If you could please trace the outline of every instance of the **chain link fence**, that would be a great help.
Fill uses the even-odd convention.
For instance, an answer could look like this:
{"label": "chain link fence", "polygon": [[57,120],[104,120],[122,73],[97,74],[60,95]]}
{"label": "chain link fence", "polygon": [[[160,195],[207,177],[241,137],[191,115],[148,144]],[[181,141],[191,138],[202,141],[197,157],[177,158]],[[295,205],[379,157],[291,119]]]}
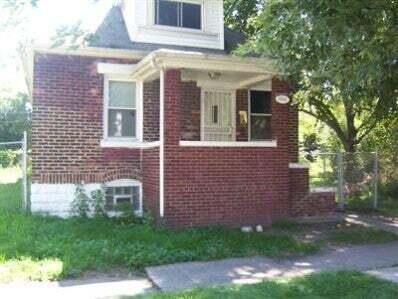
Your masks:
{"label": "chain link fence", "polygon": [[336,193],[336,200],[341,210],[347,207],[358,208],[371,208],[376,209],[378,206],[378,187],[379,175],[378,155],[374,152],[366,152],[348,153],[344,152],[328,153],[323,153],[319,152],[314,154],[303,153],[299,161],[309,167],[310,183],[311,188],[333,188]]}
{"label": "chain link fence", "polygon": [[25,132],[23,139],[18,141],[4,142],[0,142],[0,204],[8,209],[12,208],[19,209],[28,210],[28,202],[29,204],[28,195],[29,191],[28,176],[27,136]]}

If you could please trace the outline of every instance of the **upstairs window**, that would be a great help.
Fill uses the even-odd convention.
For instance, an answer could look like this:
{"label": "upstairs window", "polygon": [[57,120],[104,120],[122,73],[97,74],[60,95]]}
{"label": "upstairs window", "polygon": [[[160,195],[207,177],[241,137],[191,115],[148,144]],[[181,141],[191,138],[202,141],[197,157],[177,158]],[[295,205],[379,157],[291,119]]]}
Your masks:
{"label": "upstairs window", "polygon": [[136,104],[136,83],[131,81],[106,80],[107,92],[105,95],[106,103],[106,121],[107,128],[105,133],[108,138],[136,138],[137,117]]}
{"label": "upstairs window", "polygon": [[254,141],[268,140],[272,139],[271,122],[272,115],[271,110],[271,92],[263,91],[259,91],[251,90],[250,93],[250,139]]}
{"label": "upstairs window", "polygon": [[202,25],[202,5],[194,3],[172,0],[155,0],[155,24],[159,25],[163,25],[177,27],[195,29],[201,29]]}

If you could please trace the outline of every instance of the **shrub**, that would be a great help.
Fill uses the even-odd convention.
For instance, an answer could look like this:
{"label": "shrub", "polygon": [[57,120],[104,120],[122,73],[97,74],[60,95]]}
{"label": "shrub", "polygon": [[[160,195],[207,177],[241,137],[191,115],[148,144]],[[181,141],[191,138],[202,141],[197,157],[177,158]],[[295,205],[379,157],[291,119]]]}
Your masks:
{"label": "shrub", "polygon": [[105,205],[105,195],[104,188],[102,185],[101,188],[97,190],[91,192],[91,203],[93,212],[95,217],[104,217],[106,216]]}
{"label": "shrub", "polygon": [[393,180],[385,183],[381,185],[381,195],[385,198],[389,198],[398,200],[398,182],[397,180]]}
{"label": "shrub", "polygon": [[75,195],[73,200],[71,204],[71,210],[74,215],[84,218],[87,218],[90,210],[90,199],[87,195],[83,185],[81,184],[77,184],[79,185],[76,185]]}
{"label": "shrub", "polygon": [[19,154],[17,150],[13,150],[9,149],[7,150],[0,150],[0,166],[4,168],[5,168],[17,165],[18,164],[18,160]]}
{"label": "shrub", "polygon": [[128,224],[138,224],[141,222],[140,218],[136,216],[136,215],[131,204],[129,203],[121,203],[119,204],[118,204],[116,209],[120,214],[118,217],[118,222],[125,225]]}

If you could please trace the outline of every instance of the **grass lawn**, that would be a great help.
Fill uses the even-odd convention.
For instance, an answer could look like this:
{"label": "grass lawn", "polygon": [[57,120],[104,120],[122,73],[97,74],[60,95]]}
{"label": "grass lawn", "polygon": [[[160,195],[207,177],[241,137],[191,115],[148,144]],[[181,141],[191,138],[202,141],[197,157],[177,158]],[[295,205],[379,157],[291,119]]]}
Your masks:
{"label": "grass lawn", "polygon": [[328,240],[338,244],[350,244],[354,245],[367,244],[373,244],[386,243],[398,240],[398,236],[392,233],[376,229],[371,228],[359,227],[349,229],[340,231],[331,232],[328,238]]}
{"label": "grass lawn", "polygon": [[0,282],[20,280],[55,280],[67,277],[80,276],[86,271],[111,271],[118,268],[127,268],[131,271],[142,270],[144,266],[190,261],[198,261],[213,260],[232,257],[242,257],[259,255],[272,256],[282,256],[306,254],[315,252],[320,248],[316,245],[297,241],[291,236],[279,234],[265,233],[256,233],[246,234],[239,231],[219,228],[205,229],[195,229],[178,232],[154,228],[149,225],[129,224],[123,224],[116,220],[100,219],[87,220],[81,219],[72,219],[64,220],[52,217],[30,216],[23,214],[18,208],[20,189],[18,184],[0,185]]}
{"label": "grass lawn", "polygon": [[216,299],[220,298],[227,299],[241,298],[248,299],[299,299],[303,298],[322,299],[339,299],[343,298],[358,299],[372,299],[376,298],[381,299],[394,298],[398,298],[398,285],[363,274],[356,272],[337,272],[335,273],[322,273],[284,281],[267,281],[259,284],[251,285],[225,287],[206,289],[200,289],[188,292],[176,294],[155,294],[136,298],[155,299]]}
{"label": "grass lawn", "polygon": [[398,218],[398,200],[388,199],[386,200],[382,200],[378,209],[379,212],[384,215],[390,217]]}

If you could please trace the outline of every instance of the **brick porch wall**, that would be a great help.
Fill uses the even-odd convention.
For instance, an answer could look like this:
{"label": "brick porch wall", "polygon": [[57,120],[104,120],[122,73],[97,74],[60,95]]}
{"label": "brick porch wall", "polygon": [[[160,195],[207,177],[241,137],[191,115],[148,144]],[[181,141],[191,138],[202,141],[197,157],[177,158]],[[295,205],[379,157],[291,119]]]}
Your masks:
{"label": "brick porch wall", "polygon": [[290,168],[290,198],[291,202],[290,211],[291,209],[290,215],[293,217],[301,217],[322,216],[334,213],[337,207],[335,199],[335,192],[311,192],[309,188],[309,172],[308,168]]}
{"label": "brick porch wall", "polygon": [[156,222],[159,222],[160,218],[159,211],[160,211],[159,204],[159,149],[157,148],[155,149],[148,149],[144,151],[143,156],[143,190],[144,206],[145,210],[150,211],[152,216],[155,218]]}
{"label": "brick porch wall", "polygon": [[165,81],[165,216],[164,223],[171,227],[215,225],[220,224],[236,226],[246,224],[268,224],[277,219],[289,216],[289,141],[288,132],[289,106],[277,104],[273,99],[273,115],[272,124],[275,136],[278,140],[278,148],[211,148],[201,147],[197,148],[179,147],[181,132],[181,100],[184,96],[183,84],[180,79],[180,70],[171,70],[166,72]]}

